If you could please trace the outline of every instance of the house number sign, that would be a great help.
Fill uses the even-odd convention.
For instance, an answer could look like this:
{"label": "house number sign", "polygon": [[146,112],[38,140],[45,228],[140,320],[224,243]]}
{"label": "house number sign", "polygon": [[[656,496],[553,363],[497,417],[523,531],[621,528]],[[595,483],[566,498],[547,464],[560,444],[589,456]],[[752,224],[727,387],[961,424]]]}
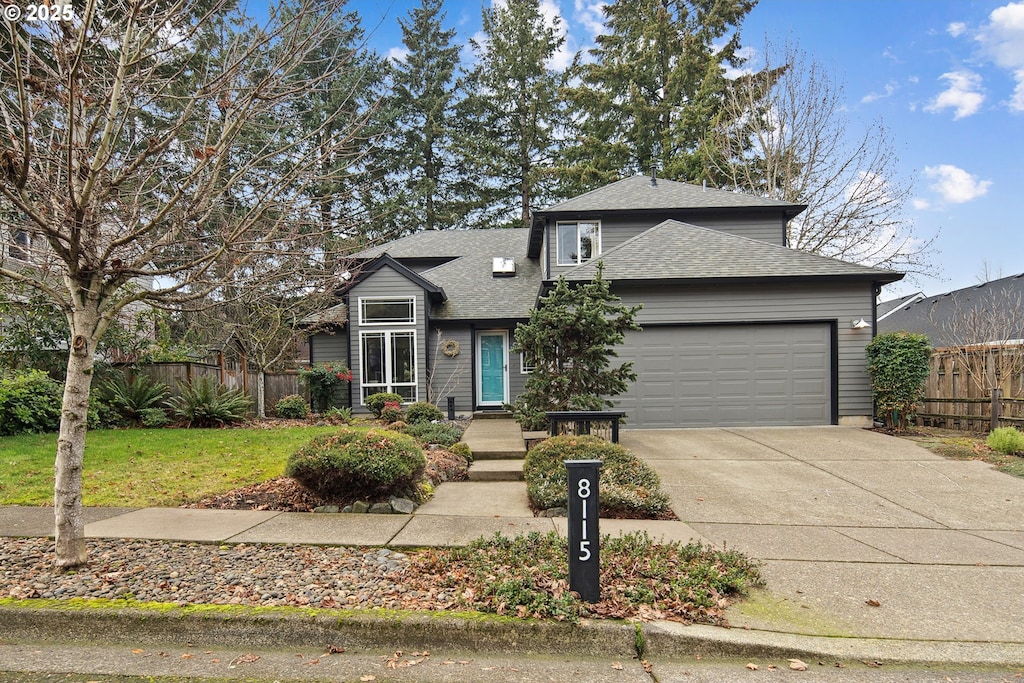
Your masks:
{"label": "house number sign", "polygon": [[567,468],[568,490],[568,511],[569,577],[570,589],[577,592],[583,600],[593,603],[600,601],[599,520],[599,503],[598,472],[602,462],[598,460],[568,460],[563,462]]}

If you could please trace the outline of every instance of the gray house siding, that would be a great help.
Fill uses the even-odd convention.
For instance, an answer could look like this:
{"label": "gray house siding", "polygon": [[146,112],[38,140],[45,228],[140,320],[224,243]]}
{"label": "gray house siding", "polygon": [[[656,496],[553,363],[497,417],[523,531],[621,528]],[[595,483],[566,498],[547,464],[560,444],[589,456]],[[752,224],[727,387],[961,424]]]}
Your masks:
{"label": "gray house siding", "polygon": [[[428,304],[422,288],[391,268],[383,267],[367,276],[349,290],[350,323],[348,327],[351,341],[353,381],[352,385],[353,407],[356,412],[364,412],[362,396],[362,347],[360,341],[362,331],[415,331],[417,386],[417,400],[426,400],[427,391],[426,380],[427,358],[427,328]],[[412,325],[407,324],[360,326],[360,298],[397,298],[414,297],[416,322]]]}
{"label": "gray house siding", "polygon": [[[675,219],[732,234],[781,246],[785,245],[785,223],[781,215],[755,215],[724,218],[718,215],[691,215],[680,216],[680,212],[660,213],[626,218],[621,216],[579,218],[578,220],[599,220],[601,224],[601,253],[606,252],[668,219]],[[558,266],[557,258],[556,223],[553,217],[546,230],[543,254],[546,278],[553,279],[573,266]],[[572,222],[576,218],[567,218],[564,220]]]}
{"label": "gray house siding", "polygon": [[310,337],[310,363],[335,362],[344,362],[348,367],[348,337],[346,332],[342,330],[334,334],[320,332]]}
{"label": "gray house siding", "polygon": [[616,292],[628,305],[643,304],[637,320],[642,325],[772,323],[818,322],[835,324],[836,334],[833,364],[836,385],[831,393],[838,398],[833,410],[840,423],[865,421],[872,413],[871,391],[865,364],[864,348],[871,340],[870,329],[852,330],[850,321],[862,318],[871,320],[873,291],[871,283],[825,284],[764,285],[760,287],[663,286],[656,289],[618,287]]}
{"label": "gray house siding", "polygon": [[[479,369],[475,342],[479,333],[498,331],[507,331],[509,348],[507,376],[510,402],[522,393],[529,375],[522,371],[520,354],[511,352],[514,336],[515,325],[507,322],[473,324],[457,323],[434,324],[429,340],[429,350],[432,366],[430,381],[429,400],[446,411],[448,396],[454,397],[456,414],[464,414],[476,409],[480,403],[477,391]],[[449,340],[459,343],[459,354],[454,357],[447,357],[437,346]],[[436,331],[441,330],[440,338]]]}

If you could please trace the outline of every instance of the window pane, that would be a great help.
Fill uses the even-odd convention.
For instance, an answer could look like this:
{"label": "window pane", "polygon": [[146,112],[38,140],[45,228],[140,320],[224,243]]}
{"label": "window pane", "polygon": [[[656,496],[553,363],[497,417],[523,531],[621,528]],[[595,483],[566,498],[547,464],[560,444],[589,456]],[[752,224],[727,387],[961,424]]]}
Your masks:
{"label": "window pane", "polygon": [[416,386],[398,386],[393,388],[393,392],[403,397],[403,402],[415,402],[416,398]]}
{"label": "window pane", "polygon": [[378,333],[362,335],[362,372],[361,383],[366,384],[381,384],[385,382],[384,375],[384,333]]}
{"label": "window pane", "polygon": [[414,323],[414,304],[412,298],[396,300],[362,300],[361,321],[365,323]]}
{"label": "window pane", "polygon": [[586,261],[596,256],[599,251],[599,229],[597,223],[578,223],[580,239],[580,261]]}
{"label": "window pane", "polygon": [[410,333],[394,333],[392,337],[392,355],[391,382],[397,383],[416,382],[415,369],[415,352],[414,335]]}
{"label": "window pane", "polygon": [[577,227],[575,223],[559,224],[557,227],[557,262],[564,265],[577,263]]}

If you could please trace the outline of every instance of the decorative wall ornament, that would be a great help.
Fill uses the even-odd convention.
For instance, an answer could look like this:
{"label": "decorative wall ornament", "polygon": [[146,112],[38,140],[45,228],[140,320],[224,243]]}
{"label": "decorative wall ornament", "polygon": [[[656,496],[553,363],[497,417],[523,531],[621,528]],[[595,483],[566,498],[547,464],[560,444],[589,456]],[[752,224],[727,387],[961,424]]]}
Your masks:
{"label": "decorative wall ornament", "polygon": [[442,352],[445,356],[454,358],[460,354],[460,345],[458,341],[450,339],[442,342]]}

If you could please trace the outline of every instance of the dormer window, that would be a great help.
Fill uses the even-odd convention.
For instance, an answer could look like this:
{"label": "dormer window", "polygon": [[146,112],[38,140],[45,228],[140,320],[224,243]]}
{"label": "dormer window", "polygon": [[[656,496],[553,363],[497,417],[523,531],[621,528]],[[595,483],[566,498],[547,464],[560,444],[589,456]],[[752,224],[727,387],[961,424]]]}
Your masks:
{"label": "dormer window", "polygon": [[557,265],[576,265],[587,262],[601,253],[600,227],[600,221],[575,221],[573,222],[558,222],[556,227],[557,235]]}

